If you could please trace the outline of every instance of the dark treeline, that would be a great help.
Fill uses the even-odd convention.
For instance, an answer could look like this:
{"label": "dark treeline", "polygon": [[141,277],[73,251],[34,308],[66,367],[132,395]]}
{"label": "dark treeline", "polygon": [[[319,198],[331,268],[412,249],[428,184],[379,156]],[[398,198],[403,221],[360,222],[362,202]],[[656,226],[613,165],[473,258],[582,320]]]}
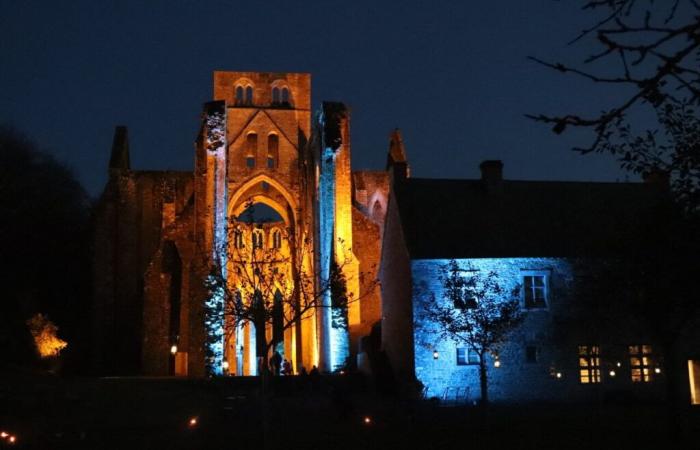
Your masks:
{"label": "dark treeline", "polygon": [[0,125],[0,253],[2,257],[0,308],[0,346],[3,350],[2,364],[13,364],[23,366],[35,366],[38,358],[25,321],[36,313],[46,314],[59,328],[58,335],[69,344],[60,357],[65,370],[76,370],[85,367],[88,346],[90,277],[89,224],[90,201],[85,191],[70,170],[38,147],[24,134],[8,126]]}

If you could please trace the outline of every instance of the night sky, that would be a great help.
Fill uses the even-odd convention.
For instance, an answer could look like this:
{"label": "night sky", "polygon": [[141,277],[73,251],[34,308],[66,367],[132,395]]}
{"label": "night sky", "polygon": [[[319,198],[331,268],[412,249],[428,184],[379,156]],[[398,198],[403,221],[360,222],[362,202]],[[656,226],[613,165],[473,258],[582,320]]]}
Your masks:
{"label": "night sky", "polygon": [[201,104],[211,99],[213,70],[311,72],[314,109],[324,100],[340,100],[351,106],[353,168],[384,168],[389,133],[395,126],[402,129],[413,176],[476,178],[480,160],[503,159],[506,179],[525,179],[624,181],[626,176],[610,157],[576,155],[569,147],[587,144],[590,136],[582,133],[555,136],[548,127],[525,119],[524,113],[599,111],[615,94],[543,68],[527,60],[527,55],[578,63],[591,49],[587,41],[572,47],[565,44],[595,18],[578,10],[581,2],[545,0],[360,2],[188,1],[75,1],[65,2],[0,0],[0,122],[15,126],[72,168],[92,195],[98,195],[106,180],[108,158],[115,124],[129,126],[132,163],[134,169],[192,169]]}

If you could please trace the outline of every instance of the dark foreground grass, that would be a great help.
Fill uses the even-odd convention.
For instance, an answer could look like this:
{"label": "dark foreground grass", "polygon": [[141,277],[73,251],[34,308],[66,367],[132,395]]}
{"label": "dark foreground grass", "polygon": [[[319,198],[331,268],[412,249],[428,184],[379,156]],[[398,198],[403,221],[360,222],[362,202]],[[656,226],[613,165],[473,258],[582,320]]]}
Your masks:
{"label": "dark foreground grass", "polygon": [[[476,407],[443,407],[432,401],[401,401],[394,397],[372,395],[349,378],[326,378],[316,385],[296,379],[278,380],[272,395],[263,404],[256,379],[198,380],[128,378],[113,379],[79,378],[66,379],[13,372],[0,375],[0,429],[8,429],[19,437],[15,448],[62,449],[324,449],[510,449],[651,449],[698,448],[698,411],[687,410],[682,423],[685,434],[674,441],[668,439],[665,405],[563,404],[493,405],[486,412]],[[190,418],[196,418],[197,424],[190,426]]]}

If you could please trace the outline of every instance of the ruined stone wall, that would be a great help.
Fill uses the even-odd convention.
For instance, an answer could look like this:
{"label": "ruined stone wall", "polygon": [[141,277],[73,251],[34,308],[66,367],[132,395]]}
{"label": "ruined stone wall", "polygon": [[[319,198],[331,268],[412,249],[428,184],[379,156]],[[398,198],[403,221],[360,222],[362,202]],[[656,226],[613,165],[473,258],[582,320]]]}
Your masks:
{"label": "ruined stone wall", "polygon": [[[353,236],[354,240],[353,251],[359,257],[360,301],[360,323],[350,330],[353,343],[360,337],[369,335],[372,326],[381,320],[381,290],[379,284],[379,268],[381,252],[381,239],[379,225],[368,218],[357,208],[353,208]],[[352,348],[353,353],[358,350],[355,344]]]}
{"label": "ruined stone wall", "polygon": [[141,372],[141,363],[144,320],[148,320],[143,314],[144,273],[160,244],[165,213],[171,215],[183,209],[192,191],[192,174],[179,172],[141,172],[124,170],[114,171],[95,211],[95,258],[94,262],[95,278],[95,316],[96,348],[94,358],[95,367],[98,372],[114,374],[135,374]]}

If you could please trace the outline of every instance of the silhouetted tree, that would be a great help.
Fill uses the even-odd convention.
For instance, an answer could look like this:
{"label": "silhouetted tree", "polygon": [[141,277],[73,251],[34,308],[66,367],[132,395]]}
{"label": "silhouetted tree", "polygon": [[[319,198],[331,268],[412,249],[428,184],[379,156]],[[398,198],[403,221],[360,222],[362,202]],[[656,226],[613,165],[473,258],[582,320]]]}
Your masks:
{"label": "silhouetted tree", "polygon": [[510,291],[502,287],[497,272],[491,271],[485,275],[469,268],[464,268],[454,259],[439,268],[439,278],[442,294],[429,293],[429,300],[424,302],[421,322],[436,326],[435,335],[437,339],[454,341],[463,343],[479,356],[479,367],[481,399],[483,405],[488,404],[488,369],[486,355],[498,356],[498,351],[510,332],[519,326],[524,318],[520,308],[519,285]]}
{"label": "silhouetted tree", "polygon": [[[591,144],[573,148],[584,154],[593,152],[613,154],[623,168],[632,172],[645,174],[660,172],[669,175],[674,194],[688,211],[700,210],[700,89],[700,4],[695,0],[642,1],[638,0],[585,0],[582,9],[597,14],[594,24],[580,33],[570,44],[589,38],[595,39],[600,50],[587,58],[584,63],[598,63],[595,69],[532,58],[536,62],[557,71],[585,78],[598,85],[616,86],[623,95],[619,102],[605,104],[599,114],[585,114],[573,111],[568,113],[528,115],[535,120],[553,125],[553,131],[559,134],[572,127],[593,129],[594,136]],[[640,126],[650,114],[657,118],[657,124],[648,129]]]}
{"label": "silhouetted tree", "polygon": [[35,355],[26,321],[37,313],[48,313],[60,327],[63,335],[70,344],[65,353],[71,360],[86,347],[85,337],[82,333],[89,314],[87,299],[89,293],[88,240],[88,218],[89,204],[87,195],[70,171],[47,154],[41,151],[26,137],[10,127],[2,126],[0,130],[0,246],[4,267],[0,274],[0,285],[3,289],[0,305],[0,346],[3,350],[3,362],[30,363]]}

